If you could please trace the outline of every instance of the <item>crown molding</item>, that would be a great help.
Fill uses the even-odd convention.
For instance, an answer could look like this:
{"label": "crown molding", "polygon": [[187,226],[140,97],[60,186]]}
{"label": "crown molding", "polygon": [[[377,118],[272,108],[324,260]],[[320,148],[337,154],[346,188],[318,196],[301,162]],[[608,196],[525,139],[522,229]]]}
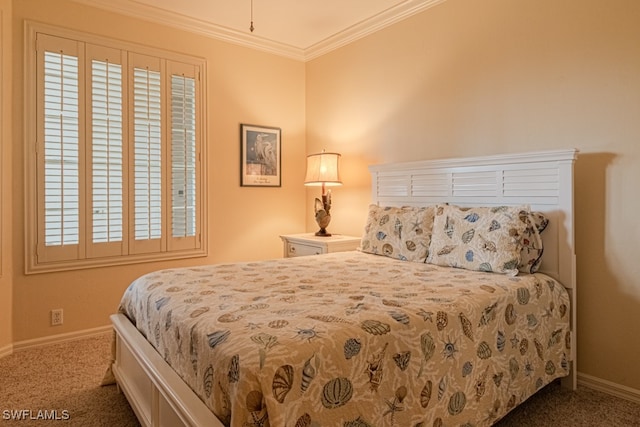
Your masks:
{"label": "crown molding", "polygon": [[208,37],[304,62],[311,60],[348,44],[447,0],[408,0],[397,6],[388,9],[311,46],[303,49],[230,28],[214,24],[185,15],[173,13],[160,8],[129,0],[72,0],[77,3],[99,8],[123,15],[137,18],[202,35]]}
{"label": "crown molding", "polygon": [[305,49],[304,54],[304,60],[307,61],[316,58],[369,35],[398,22],[446,1],[447,0],[409,0],[395,7],[386,10],[366,20],[352,26],[332,36]]}

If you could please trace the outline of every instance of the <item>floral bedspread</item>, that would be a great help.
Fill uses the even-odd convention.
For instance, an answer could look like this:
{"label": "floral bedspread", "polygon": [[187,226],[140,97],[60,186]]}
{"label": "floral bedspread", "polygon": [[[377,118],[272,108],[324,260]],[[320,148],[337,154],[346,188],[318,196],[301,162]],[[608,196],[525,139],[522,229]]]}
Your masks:
{"label": "floral bedspread", "polygon": [[569,373],[569,296],[561,284],[543,274],[508,276],[402,261],[355,251],[349,252],[248,263],[223,264],[157,271],[139,278],[125,292],[120,307],[155,348],[226,426],[375,426],[490,425],[549,382]]}

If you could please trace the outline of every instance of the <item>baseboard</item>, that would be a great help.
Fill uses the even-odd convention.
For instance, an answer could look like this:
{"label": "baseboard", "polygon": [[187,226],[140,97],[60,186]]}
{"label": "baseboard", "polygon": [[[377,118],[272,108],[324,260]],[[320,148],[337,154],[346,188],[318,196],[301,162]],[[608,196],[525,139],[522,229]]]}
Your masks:
{"label": "baseboard", "polygon": [[0,348],[0,359],[7,356],[11,355],[13,352],[13,348],[14,348],[13,344],[10,344],[6,346]]}
{"label": "baseboard", "polygon": [[578,385],[595,390],[640,404],[640,390],[639,390],[602,379],[578,372]]}
{"label": "baseboard", "polygon": [[76,340],[106,333],[112,331],[113,329],[111,325],[89,329],[39,338],[28,340],[20,341],[13,344],[13,352],[15,352],[32,348],[64,342]]}

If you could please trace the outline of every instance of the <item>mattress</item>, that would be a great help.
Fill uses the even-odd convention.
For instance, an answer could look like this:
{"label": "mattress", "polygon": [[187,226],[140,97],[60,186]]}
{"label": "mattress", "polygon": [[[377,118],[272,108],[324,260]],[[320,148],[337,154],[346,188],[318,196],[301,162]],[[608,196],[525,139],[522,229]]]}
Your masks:
{"label": "mattress", "polygon": [[543,274],[510,276],[437,266],[352,251],[314,256],[163,270],[140,277],[125,292],[119,307],[157,351],[226,426],[372,426],[491,425],[546,384],[569,373],[569,297],[562,284]]}

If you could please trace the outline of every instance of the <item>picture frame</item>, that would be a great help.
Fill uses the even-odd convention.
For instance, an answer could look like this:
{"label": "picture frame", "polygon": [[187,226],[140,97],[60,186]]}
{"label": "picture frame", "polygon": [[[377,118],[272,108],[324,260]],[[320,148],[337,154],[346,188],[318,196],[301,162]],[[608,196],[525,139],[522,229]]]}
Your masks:
{"label": "picture frame", "polygon": [[240,124],[241,138],[241,186],[254,187],[281,187],[281,129],[277,127],[263,126],[247,124]]}

